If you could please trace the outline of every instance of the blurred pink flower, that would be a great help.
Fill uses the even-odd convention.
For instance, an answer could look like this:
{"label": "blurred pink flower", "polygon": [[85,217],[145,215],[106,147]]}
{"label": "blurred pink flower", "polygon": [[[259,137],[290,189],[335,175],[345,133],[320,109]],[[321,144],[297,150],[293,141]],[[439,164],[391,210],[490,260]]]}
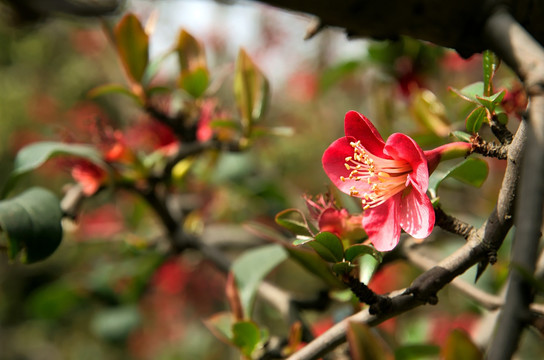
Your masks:
{"label": "blurred pink flower", "polygon": [[367,118],[355,111],[349,111],[345,117],[345,137],[338,139],[329,146],[323,155],[322,162],[325,171],[333,183],[343,192],[361,199],[364,212],[362,224],[370,240],[379,251],[388,251],[393,249],[399,241],[401,228],[415,238],[421,239],[427,237],[433,229],[435,219],[433,207],[426,193],[428,187],[429,173],[434,170],[444,153],[462,151],[466,152],[471,148],[469,143],[458,143],[448,144],[425,153],[414,140],[404,134],[396,133],[391,135],[386,143],[373,125]]}
{"label": "blurred pink flower", "polygon": [[74,179],[80,184],[85,195],[90,196],[94,194],[106,180],[107,176],[106,172],[101,168],[87,160],[79,159],[74,161],[71,170],[71,174]]}

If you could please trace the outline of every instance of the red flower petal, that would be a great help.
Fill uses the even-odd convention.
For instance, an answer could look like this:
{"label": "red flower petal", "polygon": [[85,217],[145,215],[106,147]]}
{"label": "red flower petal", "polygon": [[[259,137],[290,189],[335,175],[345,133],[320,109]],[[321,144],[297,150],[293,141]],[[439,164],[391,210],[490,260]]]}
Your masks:
{"label": "red flower petal", "polygon": [[399,222],[401,227],[409,234],[415,238],[422,239],[430,235],[433,229],[435,221],[435,215],[433,207],[428,197],[423,192],[423,194],[417,191],[410,191],[407,195],[403,195],[398,205],[399,207]]}
{"label": "red flower petal", "polygon": [[378,251],[390,251],[398,244],[400,237],[400,227],[398,219],[398,203],[400,202],[401,194],[397,194],[380,206],[365,211],[363,219],[363,226],[370,240]]}
{"label": "red flower petal", "polygon": [[360,140],[366,150],[379,157],[385,157],[383,151],[385,144],[382,137],[372,123],[363,115],[355,111],[349,111],[345,116],[345,123],[344,125],[346,137],[355,137],[355,141]]}
{"label": "red flower petal", "polygon": [[385,146],[384,151],[385,153],[395,159],[402,159],[408,162],[412,166],[413,172],[407,176],[412,184],[419,192],[423,194],[427,191],[429,174],[428,170],[427,161],[423,151],[416,142],[405,134],[395,133],[389,137]]}

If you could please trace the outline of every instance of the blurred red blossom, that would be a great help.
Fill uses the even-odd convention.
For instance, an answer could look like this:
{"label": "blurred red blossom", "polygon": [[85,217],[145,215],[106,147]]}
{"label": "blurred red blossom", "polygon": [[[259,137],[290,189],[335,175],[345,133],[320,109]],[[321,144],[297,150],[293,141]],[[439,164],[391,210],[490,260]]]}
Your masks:
{"label": "blurred red blossom", "polygon": [[119,209],[111,204],[107,204],[84,214],[79,220],[79,227],[78,231],[83,239],[97,238],[106,239],[118,234],[124,230],[124,219]]}

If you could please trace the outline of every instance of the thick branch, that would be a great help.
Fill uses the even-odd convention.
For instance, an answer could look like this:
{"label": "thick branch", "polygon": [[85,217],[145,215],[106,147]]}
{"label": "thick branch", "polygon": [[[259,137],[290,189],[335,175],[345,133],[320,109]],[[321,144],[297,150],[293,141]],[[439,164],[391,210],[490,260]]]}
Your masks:
{"label": "thick branch", "polygon": [[489,348],[488,357],[494,359],[510,359],[516,350],[522,332],[529,320],[529,306],[533,298],[533,291],[531,285],[519,270],[521,269],[529,274],[534,274],[543,213],[544,191],[544,183],[542,179],[544,174],[544,50],[507,12],[502,12],[491,18],[486,28],[486,36],[492,44],[496,44],[498,56],[502,56],[524,82],[530,99],[527,152],[524,160],[520,193],[517,203],[519,210],[516,219],[517,230],[512,252],[512,269],[510,273],[505,305],[500,317],[495,336]]}

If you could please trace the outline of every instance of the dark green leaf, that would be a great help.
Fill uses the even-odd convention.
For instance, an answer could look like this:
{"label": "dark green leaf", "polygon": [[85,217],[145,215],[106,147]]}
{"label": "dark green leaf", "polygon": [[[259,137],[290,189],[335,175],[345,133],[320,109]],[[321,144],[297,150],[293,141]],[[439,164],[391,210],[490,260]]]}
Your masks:
{"label": "dark green leaf", "polygon": [[478,132],[484,122],[487,118],[487,110],[484,106],[480,106],[475,109],[470,113],[466,119],[466,128],[468,132],[474,133]]}
{"label": "dark green leaf", "polygon": [[242,126],[245,136],[250,136],[254,123],[261,119],[265,110],[269,95],[269,86],[268,81],[259,68],[254,63],[245,51],[241,48],[236,65],[234,83],[234,92],[237,106],[241,114]]}
{"label": "dark green leaf", "polygon": [[346,260],[351,262],[355,260],[359,256],[366,254],[373,256],[380,261],[381,261],[383,257],[381,253],[377,251],[374,247],[368,245],[360,244],[356,244],[349,247],[345,250],[344,256]]}
{"label": "dark green leaf", "polygon": [[348,262],[338,262],[332,266],[332,270],[335,274],[339,275],[343,275],[349,273],[356,267]]}
{"label": "dark green leaf", "polygon": [[13,260],[22,250],[23,254],[21,262],[32,263],[47,258],[55,251],[61,242],[63,233],[61,223],[63,214],[57,197],[48,190],[41,188],[32,188],[9,200],[0,201],[0,227],[7,240],[9,258]]}
{"label": "dark green leaf", "polygon": [[308,243],[323,259],[329,262],[342,262],[344,253],[342,242],[335,234],[329,232],[321,232],[315,236],[315,240]]}
{"label": "dark green leaf", "polygon": [[329,267],[315,252],[311,252],[304,249],[298,249],[288,245],[287,244],[286,249],[289,253],[290,257],[306,269],[311,273],[315,275],[329,286],[333,288],[342,288],[344,287],[343,283],[338,280],[331,272]]}
{"label": "dark green leaf", "polygon": [[100,153],[93,147],[87,145],[77,144],[70,144],[58,142],[37,142],[29,145],[21,149],[16,156],[14,164],[14,168],[7,181],[2,193],[2,197],[5,197],[13,187],[20,176],[39,167],[52,157],[59,155],[70,155],[80,157],[90,161],[99,166],[105,168],[106,166],[101,157]]}
{"label": "dark green leaf", "polygon": [[478,348],[472,341],[468,335],[463,331],[458,329],[454,329],[450,334],[443,348],[441,349],[440,358],[446,360],[457,360],[461,359],[466,360],[479,360],[483,359],[483,355]]}
{"label": "dark green leaf", "polygon": [[288,255],[281,245],[272,244],[247,251],[234,261],[231,268],[236,280],[240,298],[244,311],[246,317],[250,317],[253,304],[256,292],[260,283],[271,270],[286,259]]}
{"label": "dark green leaf", "polygon": [[437,190],[443,180],[449,177],[451,177],[468,184],[476,187],[480,187],[486,179],[489,171],[488,165],[484,160],[476,158],[469,158],[445,172],[436,171],[429,177],[429,187],[428,189],[431,195],[431,199],[437,197]]}
{"label": "dark green leaf", "polygon": [[83,302],[83,298],[72,284],[61,280],[42,287],[31,293],[25,302],[25,309],[27,313],[33,317],[48,319],[59,319],[68,315],[80,304]]}
{"label": "dark green leaf", "polygon": [[261,333],[257,325],[250,321],[242,321],[232,324],[232,343],[240,349],[240,350],[245,356],[250,357],[253,352],[261,340]]}
{"label": "dark green leaf", "polygon": [[133,14],[126,14],[116,27],[114,32],[118,52],[125,70],[133,81],[140,83],[145,72],[149,59],[149,40],[148,36],[145,32],[142,25],[137,17]]}

